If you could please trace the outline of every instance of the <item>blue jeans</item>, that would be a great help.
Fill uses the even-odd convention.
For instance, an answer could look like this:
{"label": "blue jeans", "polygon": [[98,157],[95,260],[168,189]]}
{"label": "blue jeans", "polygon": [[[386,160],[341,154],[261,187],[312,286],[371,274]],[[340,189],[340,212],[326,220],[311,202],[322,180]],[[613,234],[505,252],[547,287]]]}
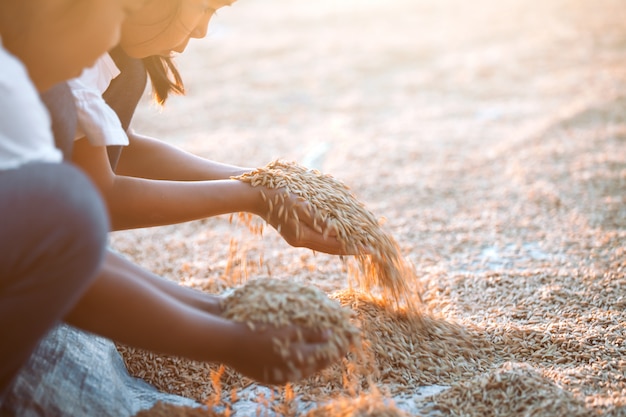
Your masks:
{"label": "blue jeans", "polygon": [[41,338],[69,312],[95,278],[105,252],[109,227],[108,215],[101,197],[89,179],[78,169],[69,164],[30,163],[16,169],[0,171],[0,341],[0,399],[15,376],[34,350]]}

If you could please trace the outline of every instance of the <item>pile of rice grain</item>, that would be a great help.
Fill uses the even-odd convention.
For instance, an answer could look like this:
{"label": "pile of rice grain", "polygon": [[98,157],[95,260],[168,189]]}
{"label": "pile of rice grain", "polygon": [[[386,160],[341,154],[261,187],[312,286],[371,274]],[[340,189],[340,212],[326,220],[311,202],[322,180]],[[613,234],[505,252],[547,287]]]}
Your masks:
{"label": "pile of rice grain", "polygon": [[[308,329],[321,332],[331,331],[331,338],[325,348],[317,353],[321,356],[337,360],[358,339],[360,331],[352,322],[352,312],[330,298],[322,291],[316,287],[279,279],[262,278],[249,281],[236,289],[222,300],[222,315],[226,318],[236,321],[245,323],[252,329],[259,325],[270,325],[276,327],[282,327],[293,324]],[[275,340],[275,347],[287,360],[289,351],[287,341]]]}
{"label": "pile of rice grain", "polygon": [[475,376],[490,369],[497,357],[493,344],[479,331],[426,313],[415,314],[409,309],[398,308],[383,298],[353,289],[346,289],[334,293],[329,296],[354,312],[354,320],[361,331],[362,351],[359,356],[349,355],[343,363],[339,363],[296,385],[296,389],[308,400],[325,398],[334,393],[358,392],[362,389],[383,386],[393,395],[412,392],[415,386],[435,384],[449,385]]}
{"label": "pile of rice grain", "polygon": [[494,359],[494,350],[492,344],[480,334],[454,322],[425,313],[417,315],[409,309],[398,309],[383,298],[353,290],[342,290],[332,294],[331,297],[338,300],[340,304],[354,311],[358,325],[361,329],[361,338],[366,340],[375,360],[372,364],[378,374],[375,382],[404,387],[409,392],[415,385],[448,384],[489,369]]}
{"label": "pile of rice grain", "polygon": [[[414,298],[413,294],[422,292],[418,289],[414,268],[402,255],[398,243],[390,234],[384,231],[374,215],[355,196],[345,184],[332,176],[312,169],[308,169],[294,162],[275,160],[265,166],[239,176],[231,178],[249,183],[254,187],[261,186],[271,189],[284,188],[284,195],[293,194],[300,196],[312,205],[315,210],[315,225],[326,224],[329,228],[324,229],[325,233],[331,228],[336,230],[338,239],[344,246],[348,253],[354,253],[359,268],[354,271],[357,281],[367,291],[378,287],[399,304]],[[269,213],[277,213],[285,218],[297,218],[296,213],[286,213],[283,203],[286,198],[270,200],[261,192],[268,205]]]}
{"label": "pile of rice grain", "polygon": [[591,410],[586,408],[584,402],[576,399],[572,393],[561,388],[548,378],[544,377],[541,372],[527,364],[508,362],[496,370],[456,385],[451,388],[430,398],[434,404],[426,409],[430,411],[438,411],[451,416],[479,417],[532,416],[551,416],[590,417],[597,414]]}
{"label": "pile of rice grain", "polygon": [[[221,368],[218,364],[196,361],[177,356],[155,353],[121,344],[117,344],[116,346],[122,357],[130,375],[142,379],[156,388],[160,391],[192,399],[202,404],[208,398],[215,394],[215,388],[211,383],[211,375]],[[240,374],[230,367],[226,367],[220,379],[220,387],[226,390],[239,389],[254,382],[252,380]]]}

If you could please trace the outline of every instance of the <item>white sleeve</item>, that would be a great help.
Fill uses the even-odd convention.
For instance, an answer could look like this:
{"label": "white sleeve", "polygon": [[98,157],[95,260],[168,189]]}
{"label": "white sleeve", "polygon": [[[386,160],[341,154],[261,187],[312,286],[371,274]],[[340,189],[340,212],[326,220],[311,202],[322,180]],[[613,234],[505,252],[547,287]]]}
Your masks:
{"label": "white sleeve", "polygon": [[76,104],[78,123],[77,131],[75,139],[86,137],[93,146],[120,145],[128,145],[128,138],[116,113],[105,101],[102,96],[111,82],[120,73],[109,54],[104,54],[93,67],[84,70],[81,76],[68,82]]}
{"label": "white sleeve", "polygon": [[25,68],[19,60],[7,52],[0,43],[0,96],[0,170],[16,168],[30,162],[62,162],[62,153],[55,146],[51,126],[51,122],[49,114],[30,79]]}

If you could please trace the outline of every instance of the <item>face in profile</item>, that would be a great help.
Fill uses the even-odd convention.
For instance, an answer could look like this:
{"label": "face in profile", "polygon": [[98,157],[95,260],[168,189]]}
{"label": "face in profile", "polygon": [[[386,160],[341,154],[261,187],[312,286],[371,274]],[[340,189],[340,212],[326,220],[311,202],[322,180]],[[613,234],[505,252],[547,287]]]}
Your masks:
{"label": "face in profile", "polygon": [[128,18],[123,25],[120,44],[127,54],[136,58],[142,58],[154,55],[168,56],[173,52],[183,52],[191,38],[203,38],[207,32],[209,21],[219,8],[233,4],[235,0],[150,0],[145,6]]}

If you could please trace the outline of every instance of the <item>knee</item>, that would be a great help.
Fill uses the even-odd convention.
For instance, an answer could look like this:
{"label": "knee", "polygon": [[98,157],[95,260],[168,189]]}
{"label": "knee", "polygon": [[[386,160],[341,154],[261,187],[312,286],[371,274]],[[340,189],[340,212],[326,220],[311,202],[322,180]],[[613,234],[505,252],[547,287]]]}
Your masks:
{"label": "knee", "polygon": [[63,164],[59,166],[58,179],[62,185],[54,191],[55,196],[50,196],[56,218],[76,244],[84,252],[83,256],[92,253],[97,256],[106,247],[107,237],[110,228],[108,214],[104,203],[98,191],[91,181],[78,169],[70,165]]}
{"label": "knee", "polygon": [[[46,271],[63,271],[64,281],[71,285],[75,280],[89,282],[98,271],[106,250],[109,227],[109,219],[105,205],[97,189],[84,173],[74,166],[67,164],[28,164],[18,169],[0,174],[0,190],[5,198],[0,199],[0,211],[3,215],[2,233],[0,237],[0,249],[4,250],[0,261],[0,277],[20,277],[29,274],[31,269]],[[50,279],[57,279],[53,273],[48,273]]]}

